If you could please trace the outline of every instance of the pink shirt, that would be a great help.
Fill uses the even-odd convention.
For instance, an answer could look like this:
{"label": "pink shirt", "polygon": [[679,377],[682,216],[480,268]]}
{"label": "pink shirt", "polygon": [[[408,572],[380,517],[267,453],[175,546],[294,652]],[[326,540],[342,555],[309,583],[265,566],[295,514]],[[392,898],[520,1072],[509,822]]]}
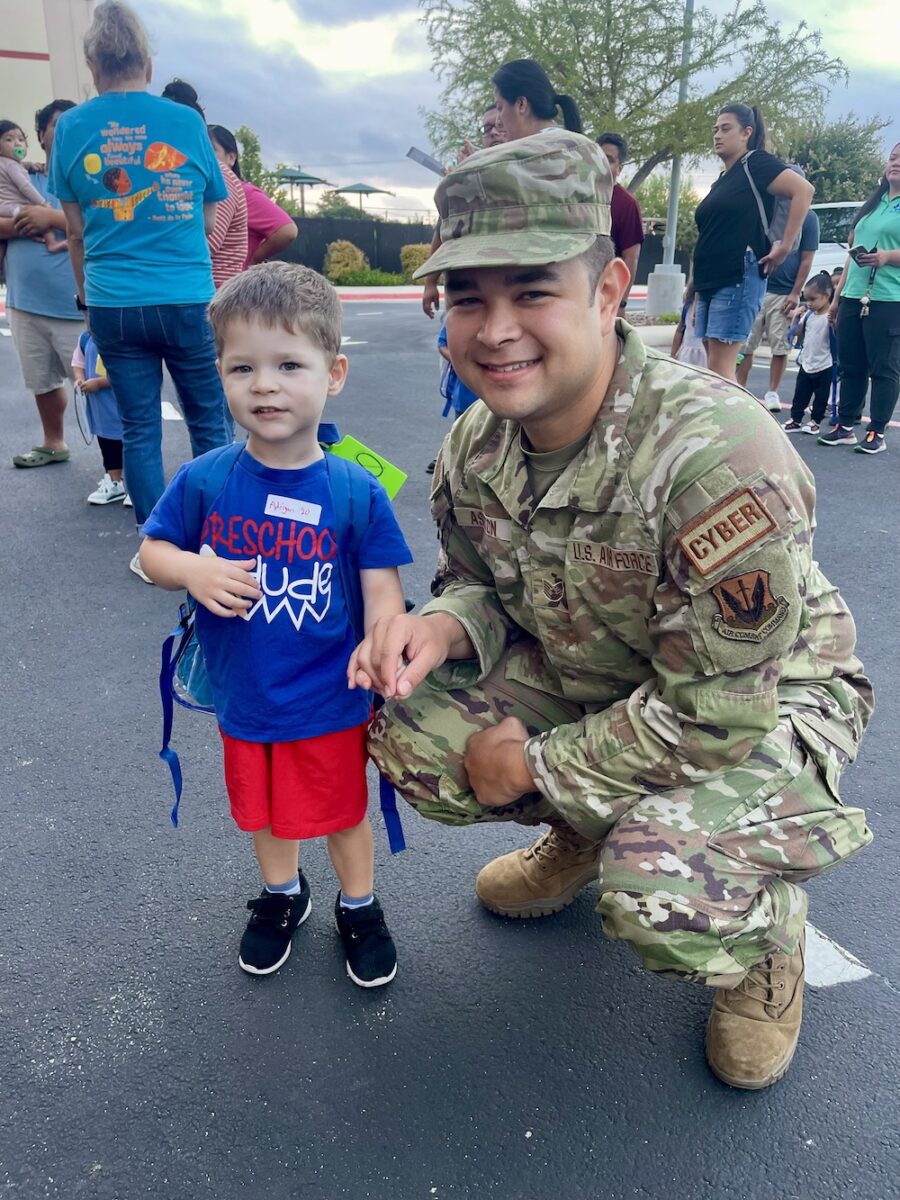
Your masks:
{"label": "pink shirt", "polygon": [[244,265],[249,266],[254,254],[261,244],[277,230],[285,225],[293,222],[293,218],[281,208],[261,189],[248,181],[242,181],[247,201],[248,229],[248,238],[247,257]]}

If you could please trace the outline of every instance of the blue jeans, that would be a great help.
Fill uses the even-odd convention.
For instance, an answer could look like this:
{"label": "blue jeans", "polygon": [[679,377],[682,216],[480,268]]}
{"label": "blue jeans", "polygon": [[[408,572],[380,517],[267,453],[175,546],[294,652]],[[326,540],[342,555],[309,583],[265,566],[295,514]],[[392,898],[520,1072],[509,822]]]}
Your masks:
{"label": "blue jeans", "polygon": [[737,284],[708,292],[698,292],[694,324],[695,332],[698,337],[711,339],[726,343],[744,343],[748,338],[765,297],[767,284],[765,278],[760,276],[756,256],[749,248],[744,254],[744,270],[742,280]]}
{"label": "blue jeans", "polygon": [[194,457],[232,441],[232,427],[215,361],[216,352],[205,304],[113,308],[90,307],[89,314],[90,327],[114,390],[123,427],[124,473],[139,530],[165,488],[162,455],[161,385],[163,361],[168,367],[181,402]]}

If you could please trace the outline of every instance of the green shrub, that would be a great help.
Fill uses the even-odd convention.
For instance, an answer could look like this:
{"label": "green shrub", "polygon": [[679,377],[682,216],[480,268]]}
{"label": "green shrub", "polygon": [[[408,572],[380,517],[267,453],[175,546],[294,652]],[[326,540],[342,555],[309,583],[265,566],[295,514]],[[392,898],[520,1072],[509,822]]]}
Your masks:
{"label": "green shrub", "polygon": [[661,325],[677,325],[680,321],[680,313],[676,312],[666,312],[668,313],[663,313],[653,318],[654,322]]}
{"label": "green shrub", "polygon": [[336,286],[403,286],[407,281],[403,275],[367,268],[366,269],[346,271],[334,276],[328,276]]}
{"label": "green shrub", "polygon": [[364,253],[349,240],[338,240],[329,244],[326,248],[323,274],[333,282],[337,282],[339,277],[351,272],[358,272],[367,270],[370,266],[368,260]]}
{"label": "green shrub", "polygon": [[400,256],[402,271],[407,281],[412,281],[413,273],[430,257],[431,247],[427,244],[407,244],[400,249]]}

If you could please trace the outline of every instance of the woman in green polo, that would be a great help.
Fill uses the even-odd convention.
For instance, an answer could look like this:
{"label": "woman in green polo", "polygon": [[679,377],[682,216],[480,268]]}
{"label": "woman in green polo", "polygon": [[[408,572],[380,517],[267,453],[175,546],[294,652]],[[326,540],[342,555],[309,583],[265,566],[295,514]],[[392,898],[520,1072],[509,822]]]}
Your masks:
{"label": "woman in green polo", "polygon": [[[839,424],[817,440],[821,445],[853,445],[858,452],[874,454],[885,450],[885,430],[893,414],[900,391],[900,144],[893,147],[881,182],[856,215],[850,240],[857,253],[848,257],[841,282],[836,291],[831,311],[832,319],[836,318],[840,377]],[[869,425],[862,442],[857,442],[854,426],[861,418],[870,381],[871,385]]]}

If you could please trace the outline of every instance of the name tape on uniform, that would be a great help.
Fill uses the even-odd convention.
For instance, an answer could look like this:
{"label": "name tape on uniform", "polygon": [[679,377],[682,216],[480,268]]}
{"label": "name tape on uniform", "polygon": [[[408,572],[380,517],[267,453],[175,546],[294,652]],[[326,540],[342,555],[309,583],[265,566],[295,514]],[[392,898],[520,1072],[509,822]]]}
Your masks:
{"label": "name tape on uniform", "polygon": [[748,487],[736,490],[676,534],[676,540],[691,563],[701,576],[709,575],[777,527],[776,522],[752,489]]}

